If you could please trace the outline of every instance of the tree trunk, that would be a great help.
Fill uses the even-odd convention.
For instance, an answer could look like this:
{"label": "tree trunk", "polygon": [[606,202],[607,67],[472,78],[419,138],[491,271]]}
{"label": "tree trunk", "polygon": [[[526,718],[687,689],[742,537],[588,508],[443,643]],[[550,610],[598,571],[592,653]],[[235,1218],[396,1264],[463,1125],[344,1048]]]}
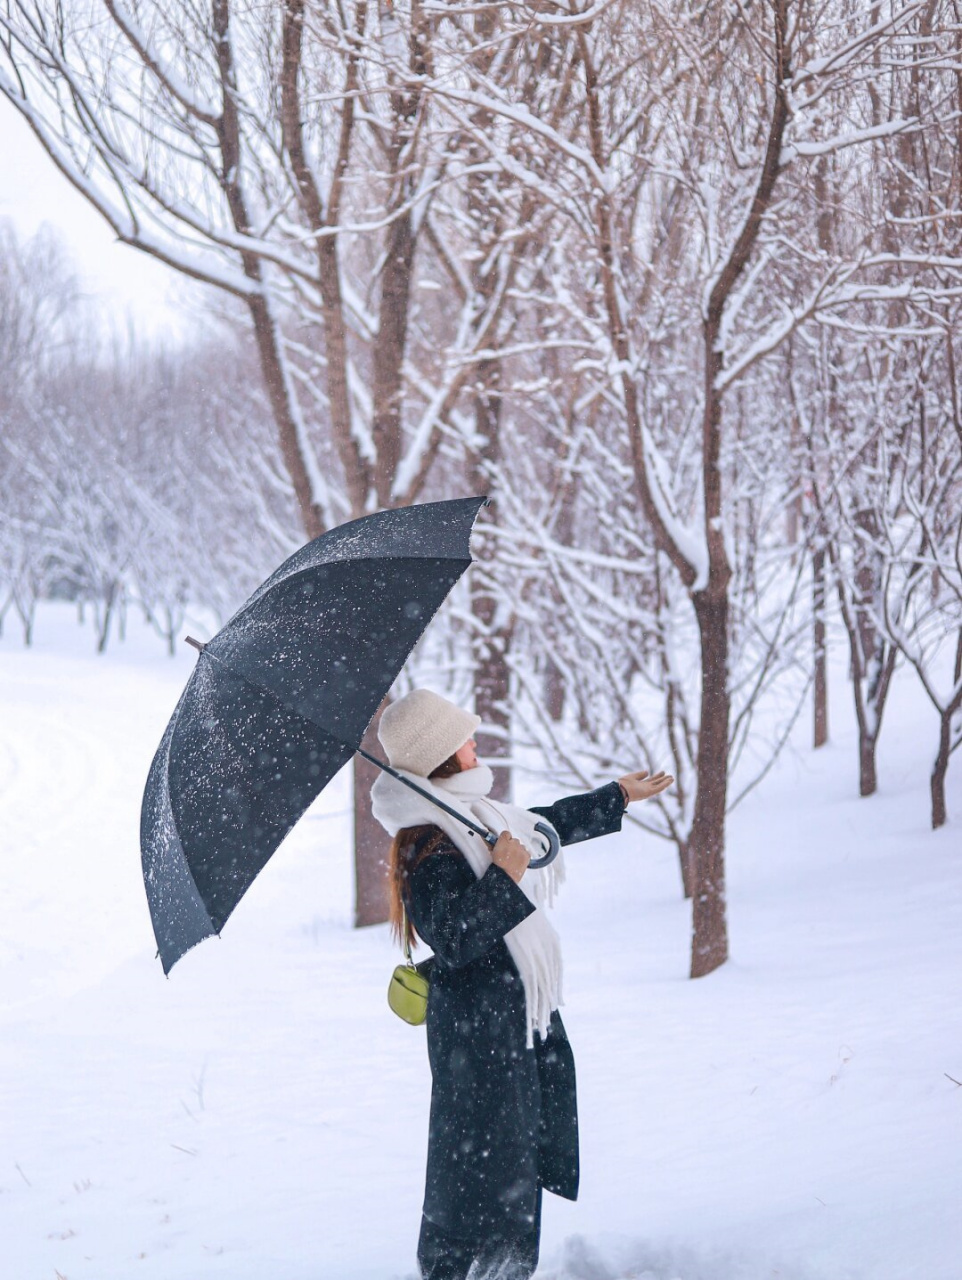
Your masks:
{"label": "tree trunk", "polygon": [[396,217],[388,232],[389,243],[382,269],[378,338],[373,351],[372,386],[373,403],[372,434],[376,457],[374,484],[379,506],[386,508],[394,503],[392,490],[401,455],[401,402],[403,394],[403,370],[408,327],[411,278],[416,241],[412,230],[411,215]]}
{"label": "tree trunk", "polygon": [[875,672],[874,677],[867,680],[863,708],[858,712],[859,735],[860,796],[871,796],[877,789],[877,776],[876,759],[877,745],[889,689],[899,651],[879,636],[878,641],[879,650],[877,658],[873,659]]}
{"label": "tree trunk", "polygon": [[[813,712],[813,745],[816,749],[828,742],[828,727],[826,641],[825,607],[826,603],[825,547],[821,545],[813,554],[813,623],[814,657]],[[823,156],[816,163],[814,169],[814,192],[817,210],[817,233],[819,249],[828,257],[835,252],[835,206],[830,189],[830,171],[828,158]],[[838,419],[837,381],[829,331],[822,334],[822,348],[827,389],[827,434],[831,434]],[[817,537],[822,532],[820,519],[817,526]]]}
{"label": "tree trunk", "polygon": [[698,742],[697,786],[690,843],[691,860],[694,869],[691,977],[706,976],[728,959],[724,850],[727,787],[730,697],[727,682],[728,652],[728,591],[712,596],[706,591],[692,594],[699,627],[702,661],[701,715]]}
{"label": "tree trunk", "polygon": [[876,749],[877,743],[877,738],[860,729],[859,738],[859,795],[865,797],[873,795],[877,789]]}
{"label": "tree trunk", "polygon": [[945,796],[945,783],[951,747],[951,713],[943,713],[941,717],[939,747],[930,780],[931,806],[931,823],[933,831],[939,828],[947,822],[947,812]]}
{"label": "tree trunk", "polygon": [[[510,674],[507,659],[510,643],[510,630],[499,622],[497,601],[494,586],[484,573],[483,560],[494,554],[494,547],[485,547],[484,518],[489,521],[494,518],[489,510],[483,519],[477,535],[478,557],[483,562],[473,573],[471,605],[475,623],[473,643],[475,711],[496,733],[479,732],[476,739],[478,754],[491,760],[508,759],[511,754],[510,727]],[[484,461],[495,461],[499,455],[500,397],[490,388],[497,385],[498,374],[495,368],[482,366],[479,376],[490,382],[476,397],[477,430],[486,441],[483,457],[475,468],[474,480],[476,491],[483,491],[488,482]],[[491,764],[494,780],[491,796],[496,800],[511,801],[512,782],[510,765]]]}
{"label": "tree trunk", "polygon": [[[498,731],[494,733],[479,732],[476,736],[478,754],[491,760],[510,758],[510,718],[507,710],[510,696],[510,675],[506,659],[508,634],[496,625],[497,604],[491,592],[483,586],[472,594],[472,612],[477,623],[478,633],[475,645],[475,663],[474,678],[475,712],[482,718],[482,722]],[[497,800],[511,801],[512,792],[511,765],[491,764],[495,782],[490,795]]]}
{"label": "tree trunk", "polygon": [[955,695],[944,708],[940,707],[940,733],[939,748],[930,781],[931,795],[931,812],[932,828],[937,829],[947,822],[947,810],[945,798],[945,780],[951,754],[962,742],[962,724],[953,743],[952,736],[953,722],[962,710],[962,629],[960,629],[957,639],[954,668]]}
{"label": "tree trunk", "polygon": [[839,562],[839,550],[832,541],[827,546],[835,577],[841,617],[849,642],[850,672],[859,738],[859,794],[864,797],[874,794],[877,788],[876,753],[885,707],[898,652],[875,628],[871,607],[878,595],[874,579],[864,564],[858,568],[855,578],[856,591],[852,600],[848,598]]}
{"label": "tree trunk", "polygon": [[690,839],[681,839],[676,842],[679,858],[679,865],[683,891],[684,900],[691,900],[693,896],[695,875],[690,843]]}
{"label": "tree trunk", "polygon": [[110,625],[117,592],[117,586],[115,582],[111,582],[107,590],[104,612],[99,630],[97,649],[98,654],[102,654],[106,651],[109,635]]}
{"label": "tree trunk", "polygon": [[559,723],[563,719],[565,704],[565,686],[562,674],[555,663],[549,658],[546,664],[544,675],[544,699],[546,712],[555,723]]}
{"label": "tree trunk", "polygon": [[[494,778],[491,798],[504,801],[512,800],[511,765],[498,765],[493,762],[510,758],[510,673],[507,662],[511,628],[499,614],[496,584],[479,564],[472,582],[471,606],[474,623],[472,638],[475,711],[494,732],[476,734],[478,754],[490,761]],[[494,184],[486,169],[484,150],[478,143],[468,143],[468,156],[477,169],[466,177],[465,194],[475,233],[476,256],[471,263],[471,281],[479,320],[488,310],[500,279],[491,259],[503,230],[501,210],[491,196]],[[475,428],[480,447],[472,462],[474,492],[489,493],[491,478],[501,460],[502,377],[500,360],[481,359],[476,368],[474,402]],[[497,8],[480,6],[473,17],[474,32],[479,44],[478,70],[483,74],[489,69],[496,45],[493,36],[498,23]],[[484,536],[484,525],[497,520],[496,508],[484,511],[477,537],[478,559],[492,561],[498,550],[492,539]],[[474,126],[482,137],[491,131],[493,123],[489,110],[478,108],[471,114]]]}
{"label": "tree trunk", "polygon": [[[355,900],[354,923],[356,927],[382,923],[388,919],[389,902],[387,873],[390,842],[384,830],[371,812],[370,789],[382,771],[356,754],[353,761],[353,797],[355,864]],[[385,703],[378,710],[362,741],[362,748],[383,759],[383,750],[377,738],[377,730]]]}
{"label": "tree trunk", "polygon": [[[298,428],[300,411],[291,381],[287,375],[279,332],[265,291],[262,260],[251,250],[242,250],[240,255],[244,274],[259,287],[248,297],[248,305],[263,378],[276,427],[281,454],[293,488],[302,524],[309,540],[323,532],[323,519],[315,504],[309,472]],[[217,60],[223,108],[215,123],[222,163],[219,180],[236,231],[245,236],[252,235],[252,225],[242,181],[242,144],[233,47],[231,41],[229,0],[213,0],[211,11],[215,55]]]}
{"label": "tree trunk", "polygon": [[19,596],[15,597],[15,606],[21,623],[25,647],[30,648],[32,644],[36,597],[32,595],[25,603]]}
{"label": "tree trunk", "polygon": [[786,88],[791,78],[789,11],[788,0],[774,0],[772,7],[775,43],[773,112],[769,124],[765,153],[753,201],[739,234],[708,295],[703,326],[704,360],[704,402],[702,452],[705,535],[708,558],[708,580],[704,589],[690,591],[700,632],[702,685],[695,806],[690,841],[695,872],[691,977],[704,976],[725,962],[728,956],[724,855],[729,747],[728,631],[730,568],[725,547],[721,457],[722,405],[718,383],[724,364],[722,321],[726,305],[751,256],[777,183],[783,138],[790,113]]}
{"label": "tree trunk", "polygon": [[814,649],[813,714],[813,747],[819,748],[828,742],[828,702],[826,624],[825,618],[826,600],[825,557],[824,548],[813,553],[813,627]]}

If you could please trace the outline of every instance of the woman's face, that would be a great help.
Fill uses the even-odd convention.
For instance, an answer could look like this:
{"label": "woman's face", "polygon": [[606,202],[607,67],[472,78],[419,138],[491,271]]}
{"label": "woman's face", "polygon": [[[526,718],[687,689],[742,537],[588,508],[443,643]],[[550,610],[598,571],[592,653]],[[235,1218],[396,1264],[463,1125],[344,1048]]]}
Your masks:
{"label": "woman's face", "polygon": [[463,772],[476,767],[478,763],[476,752],[476,743],[472,738],[455,752],[455,756]]}

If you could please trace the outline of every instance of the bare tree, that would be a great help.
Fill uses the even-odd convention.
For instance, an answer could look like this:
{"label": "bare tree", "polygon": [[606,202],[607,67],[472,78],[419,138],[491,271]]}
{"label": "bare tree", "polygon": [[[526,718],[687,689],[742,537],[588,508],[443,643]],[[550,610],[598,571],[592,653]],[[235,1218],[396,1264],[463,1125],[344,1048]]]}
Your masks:
{"label": "bare tree", "polygon": [[[693,897],[692,975],[708,973],[726,958],[724,836],[732,755],[733,583],[752,579],[733,560],[740,504],[749,523],[757,511],[738,478],[759,435],[745,415],[763,404],[776,431],[786,419],[771,393],[749,409],[751,381],[799,329],[892,297],[880,276],[891,256],[860,227],[833,255],[818,247],[819,167],[838,154],[854,176],[875,147],[932,123],[899,111],[878,122],[871,113],[874,83],[889,76],[882,57],[909,70],[924,57],[908,34],[930,19],[931,6],[908,4],[866,14],[860,6],[838,2],[831,11],[800,0],[774,0],[749,16],[739,8],[693,13],[683,4],[608,5],[595,8],[504,6],[502,30],[524,27],[533,42],[544,28],[552,28],[563,49],[549,75],[570,87],[565,111],[553,119],[519,105],[515,87],[470,66],[471,82],[437,90],[467,130],[479,107],[511,127],[528,129],[527,168],[504,147],[502,135],[490,129],[486,143],[491,161],[530,185],[556,212],[552,233],[565,246],[551,282],[555,320],[570,351],[587,348],[599,399],[616,418],[628,447],[638,533],[651,539],[688,599],[700,653],[698,711],[686,703],[684,721],[694,734],[695,781],[687,842]],[[932,301],[940,295],[923,276],[929,259],[906,262],[907,288]],[[635,664],[607,671],[610,682],[630,682]],[[600,632],[599,653],[610,644],[609,631]],[[631,700],[626,695],[621,715],[631,717]]]}
{"label": "bare tree", "polygon": [[[948,366],[931,359],[932,340],[941,348],[945,309],[955,306],[960,255],[957,223],[952,214],[959,188],[957,132],[950,106],[957,100],[959,77],[958,42],[947,6],[931,3],[906,9],[898,41],[883,70],[880,51],[874,57],[860,119],[874,134],[872,167],[854,164],[846,151],[818,159],[818,248],[825,261],[858,267],[825,324],[797,335],[790,387],[808,457],[801,469],[811,505],[812,557],[828,555],[849,651],[852,689],[859,734],[859,791],[868,796],[877,790],[877,746],[899,650],[884,619],[887,609],[901,614],[890,598],[888,529],[902,499],[909,456],[918,456],[919,415],[932,421],[931,397],[935,386],[950,404],[956,396]],[[938,433],[930,431],[923,452],[934,453]]]}
{"label": "bare tree", "polygon": [[945,783],[950,757],[962,742],[962,434],[958,414],[958,395],[933,395],[934,387],[957,387],[954,376],[953,332],[959,321],[955,315],[946,319],[939,339],[919,344],[917,408],[910,435],[888,469],[897,500],[880,508],[878,555],[883,564],[882,625],[891,645],[910,663],[939,719],[938,745],[930,780],[932,828],[938,828],[947,822]]}

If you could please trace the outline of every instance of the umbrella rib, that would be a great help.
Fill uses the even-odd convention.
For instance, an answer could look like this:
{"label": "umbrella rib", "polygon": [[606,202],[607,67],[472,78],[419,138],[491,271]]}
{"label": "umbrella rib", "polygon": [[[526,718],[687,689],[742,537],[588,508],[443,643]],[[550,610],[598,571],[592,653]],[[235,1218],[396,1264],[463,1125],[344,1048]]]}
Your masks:
{"label": "umbrella rib", "polygon": [[331,739],[353,752],[358,751],[357,747],[333,731],[326,725],[301,710],[292,707],[269,685],[259,683],[253,680],[245,673],[236,669],[222,657],[209,651],[209,643],[201,650],[198,663],[203,656],[218,663],[233,676],[260,692],[268,695],[285,710],[296,710],[297,715],[323,732]]}
{"label": "umbrella rib", "polygon": [[291,583],[304,574],[311,573],[323,566],[374,564],[380,562],[387,564],[389,561],[410,560],[420,561],[431,560],[462,562],[467,566],[474,562],[468,549],[467,554],[455,555],[429,555],[381,556],[369,555],[352,558],[335,559],[306,565],[279,579],[268,579],[240,609],[229,620],[226,626],[230,626],[238,622],[244,617],[247,610],[259,603],[268,590],[272,590],[282,582],[286,585]]}
{"label": "umbrella rib", "polygon": [[[210,912],[197,884],[190,865],[185,856],[182,860],[183,869],[189,881],[189,887],[207,919],[211,932],[196,938],[171,962],[171,966],[186,953],[210,936],[220,937],[222,931],[215,926]],[[173,735],[167,740],[162,776],[167,798],[168,809],[172,808],[170,803],[168,771]],[[176,822],[172,818],[174,829],[179,845],[183,849],[180,834]],[[170,968],[162,960],[165,976],[169,977]],[[158,942],[158,956],[161,951],[160,940],[157,936],[155,927],[155,937]]]}

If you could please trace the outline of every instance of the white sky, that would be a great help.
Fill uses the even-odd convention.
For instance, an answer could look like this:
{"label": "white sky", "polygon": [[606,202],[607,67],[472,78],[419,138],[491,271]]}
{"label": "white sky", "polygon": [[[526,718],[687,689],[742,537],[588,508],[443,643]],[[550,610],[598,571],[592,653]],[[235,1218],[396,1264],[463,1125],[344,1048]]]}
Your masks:
{"label": "white sky", "polygon": [[175,272],[138,251],[117,242],[110,228],[57,170],[18,113],[6,100],[0,97],[0,218],[10,219],[23,237],[30,237],[45,221],[60,232],[73,258],[84,289],[91,297],[102,300],[105,327],[126,328],[129,319],[137,330],[155,335],[176,334],[180,328],[177,295],[184,285]]}

